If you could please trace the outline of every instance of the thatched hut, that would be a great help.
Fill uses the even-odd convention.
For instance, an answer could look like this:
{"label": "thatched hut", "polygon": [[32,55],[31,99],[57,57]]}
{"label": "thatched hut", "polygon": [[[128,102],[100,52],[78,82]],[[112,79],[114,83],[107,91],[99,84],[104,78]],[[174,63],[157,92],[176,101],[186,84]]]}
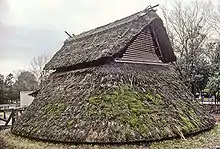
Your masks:
{"label": "thatched hut", "polygon": [[39,91],[35,100],[15,123],[12,128],[12,132],[17,135],[40,139],[49,140],[71,142],[93,142],[110,143],[121,142],[150,141],[186,135],[203,131],[212,128],[215,122],[212,117],[205,113],[203,109],[184,85],[177,77],[174,70],[169,66],[169,62],[175,61],[176,59],[165,29],[161,20],[158,16],[155,11],[149,8],[125,18],[80,34],[67,39],[62,47],[45,66],[45,69],[56,71],[50,76],[44,86]]}

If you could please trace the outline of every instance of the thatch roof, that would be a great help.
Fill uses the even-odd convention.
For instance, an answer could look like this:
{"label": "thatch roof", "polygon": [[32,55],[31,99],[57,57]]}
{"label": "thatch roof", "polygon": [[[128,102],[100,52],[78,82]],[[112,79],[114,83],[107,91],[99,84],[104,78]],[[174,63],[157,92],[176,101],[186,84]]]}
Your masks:
{"label": "thatch roof", "polygon": [[15,134],[39,139],[70,142],[98,142],[105,143],[143,141],[150,141],[191,134],[212,128],[215,122],[214,119],[204,112],[202,107],[198,102],[194,100],[191,94],[183,84],[169,68],[164,66],[117,63],[113,64],[60,73],[55,73],[51,75],[46,85],[42,88],[34,101],[16,122],[12,128],[12,132]]}
{"label": "thatch roof", "polygon": [[40,90],[41,89],[38,89],[33,91],[29,94],[27,94],[33,97],[36,97],[38,93]]}
{"label": "thatch roof", "polygon": [[154,10],[150,9],[146,9],[142,11],[127,17],[89,31],[81,33],[81,34],[74,36],[66,41],[62,47],[53,57],[46,65],[44,69],[52,69],[65,68],[73,66],[79,64],[92,62],[98,60],[105,58],[114,58],[118,56],[122,53],[125,52],[126,48],[130,45],[141,32],[144,29],[150,25],[155,29],[155,33],[158,39],[160,47],[161,47],[164,58],[164,62],[167,62],[175,60],[175,57],[171,46],[162,22]]}
{"label": "thatch roof", "polygon": [[[204,112],[203,107],[194,99],[192,95],[178,78],[169,65],[165,65],[160,61],[167,62],[175,60],[175,57],[167,35],[161,20],[153,10],[146,9],[133,15],[106,25],[73,37],[67,40],[62,47],[45,67],[45,69],[56,69],[56,71],[48,78],[32,103],[13,125],[12,129],[12,133],[22,136],[46,140],[70,142],[116,143],[142,141],[150,141],[163,139],[186,135],[203,131],[212,128],[215,123],[214,119]],[[123,63],[122,60],[138,60],[145,61],[145,57],[156,63]],[[139,45],[142,45],[139,52]],[[139,53],[138,58],[134,57]],[[146,46],[144,41],[148,41]],[[145,52],[143,56],[141,50]],[[157,42],[159,47],[155,46]],[[162,57],[159,60],[158,55]]]}

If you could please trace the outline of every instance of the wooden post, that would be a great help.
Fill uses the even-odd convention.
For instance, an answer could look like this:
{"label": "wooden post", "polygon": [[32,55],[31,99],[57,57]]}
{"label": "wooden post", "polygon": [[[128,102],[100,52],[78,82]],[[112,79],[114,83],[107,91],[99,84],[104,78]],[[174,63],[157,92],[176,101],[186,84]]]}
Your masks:
{"label": "wooden post", "polygon": [[12,113],[11,113],[8,119],[5,124],[6,127],[10,121],[10,120],[12,117]]}
{"label": "wooden post", "polygon": [[215,105],[215,110],[217,110],[217,98],[215,98],[215,104],[214,107]]}
{"label": "wooden post", "polygon": [[12,116],[12,126],[14,124],[15,120],[15,112],[13,108],[12,110],[12,114],[11,112]]}
{"label": "wooden post", "polygon": [[3,115],[4,113],[4,119],[6,119],[6,112],[4,110]]}

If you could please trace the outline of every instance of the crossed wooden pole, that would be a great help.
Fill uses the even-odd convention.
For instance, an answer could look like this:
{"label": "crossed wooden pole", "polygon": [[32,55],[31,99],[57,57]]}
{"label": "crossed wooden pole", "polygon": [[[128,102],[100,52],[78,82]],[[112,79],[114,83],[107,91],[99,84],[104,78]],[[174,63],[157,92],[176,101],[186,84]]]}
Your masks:
{"label": "crossed wooden pole", "polygon": [[[1,121],[5,122],[5,125],[3,126],[8,126],[8,125],[11,119],[12,121],[12,125],[13,125],[17,116],[19,116],[20,113],[20,116],[25,109],[26,108],[13,108],[11,109],[0,109],[0,113],[3,113],[3,118],[0,118],[0,122]],[[10,114],[8,118],[6,116],[7,112],[8,114],[10,111]]]}

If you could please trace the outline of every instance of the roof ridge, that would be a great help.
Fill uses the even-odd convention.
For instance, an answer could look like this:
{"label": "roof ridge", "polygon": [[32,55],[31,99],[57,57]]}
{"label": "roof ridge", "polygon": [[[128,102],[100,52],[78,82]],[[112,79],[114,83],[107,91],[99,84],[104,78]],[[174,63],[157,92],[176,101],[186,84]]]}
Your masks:
{"label": "roof ridge", "polygon": [[[70,42],[74,41],[79,40],[85,37],[94,35],[105,32],[106,30],[106,32],[110,30],[115,28],[116,27],[124,25],[140,18],[146,15],[151,11],[154,11],[155,12],[155,10],[153,10],[151,6],[146,7],[144,10],[143,10],[128,16],[118,20],[112,22],[105,25],[100,26],[96,28],[83,32],[70,38],[65,41],[66,42]],[[117,22],[118,22],[120,23],[117,24]],[[115,22],[115,25],[112,24],[114,24]],[[95,31],[98,30],[100,31]],[[127,19],[129,20],[126,20]]]}
{"label": "roof ridge", "polygon": [[[64,44],[61,48],[45,66],[44,69],[55,69],[67,67],[85,63],[95,61],[102,58],[111,57],[117,53],[121,51],[122,47],[124,49],[127,44],[137,35],[138,35],[143,28],[149,25],[152,21],[156,19],[161,19],[152,8],[153,7],[148,7],[143,10],[121,19],[100,27],[91,30],[80,34],[72,38],[67,39]],[[162,25],[161,23],[158,24]]]}

